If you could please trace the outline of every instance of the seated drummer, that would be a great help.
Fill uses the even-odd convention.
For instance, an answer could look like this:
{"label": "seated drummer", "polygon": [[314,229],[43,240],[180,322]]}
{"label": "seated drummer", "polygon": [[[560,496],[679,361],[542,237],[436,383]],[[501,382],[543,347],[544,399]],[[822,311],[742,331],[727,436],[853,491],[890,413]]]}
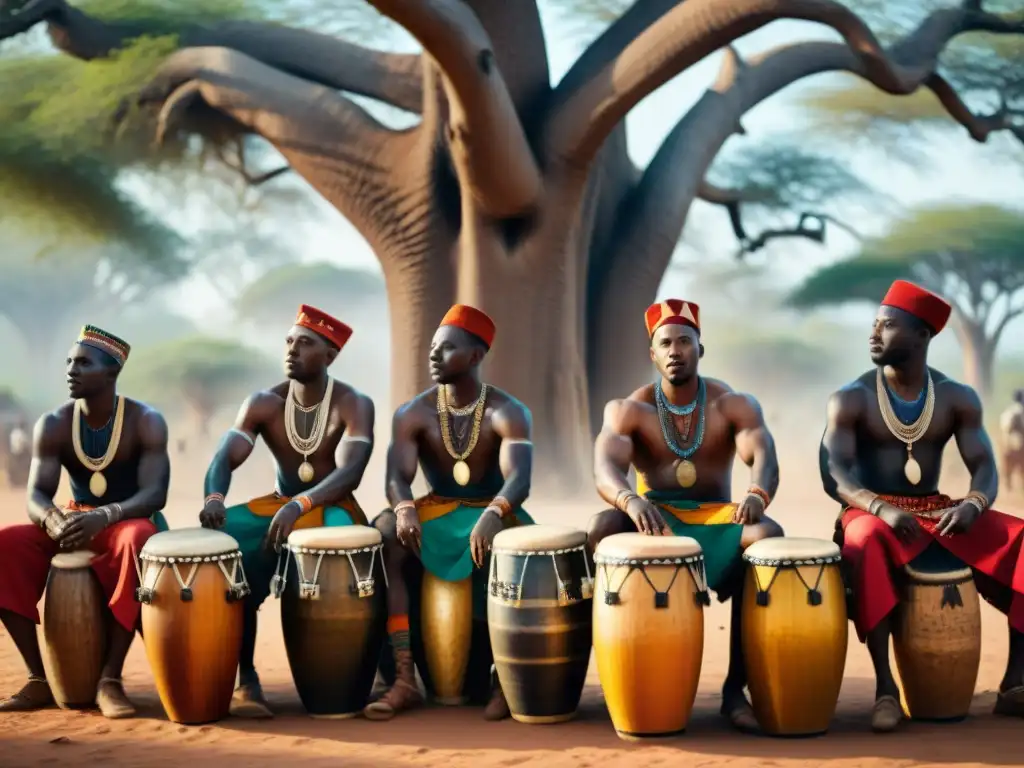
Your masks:
{"label": "seated drummer", "polygon": [[[277,551],[294,529],[368,523],[354,496],[373,449],[374,407],[372,401],[348,385],[329,377],[327,370],[353,332],[348,326],[313,307],[302,305],[286,339],[285,371],[288,381],[251,395],[242,405],[233,428],[226,434],[209,467],[205,481],[205,505],[199,519],[204,527],[223,530],[238,542],[251,592],[246,598],[238,687],[231,702],[231,715],[263,719],[274,716],[265,700],[254,663],[258,609],[269,594],[271,581],[277,566]],[[276,463],[276,492],[225,509],[225,500],[233,472],[251,455],[257,437],[262,437]]]}
{"label": "seated drummer", "polygon": [[[950,315],[950,305],[940,297],[907,281],[894,281],[877,314],[869,340],[871,360],[875,367],[831,396],[820,455],[821,473],[826,492],[844,506],[836,533],[855,599],[854,622],[861,640],[866,642],[876,672],[876,696],[871,725],[878,732],[892,731],[902,719],[898,688],[889,665],[890,618],[899,600],[891,569],[906,566],[935,542],[974,569],[977,590],[1010,618],[1010,656],[995,707],[997,713],[1024,717],[1024,563],[1020,558],[1024,521],[989,509],[999,486],[993,450],[983,425],[981,402],[974,390],[927,366],[927,354],[931,339],[943,329]],[[943,450],[953,436],[971,476],[971,492],[958,501],[938,493]]]}
{"label": "seated drummer", "polygon": [[[373,521],[383,534],[389,586],[389,630],[397,672],[394,686],[380,699],[368,705],[363,713],[368,719],[385,720],[424,701],[417,685],[409,638],[409,591],[403,575],[407,558],[414,556],[437,578],[455,582],[487,571],[483,570],[494,536],[504,528],[534,522],[520,507],[529,495],[532,466],[531,413],[511,395],[480,381],[479,367],[492,344],[496,327],[485,313],[467,305],[455,305],[447,312],[433,338],[429,358],[431,377],[437,384],[400,407],[395,413],[387,465],[387,496],[392,506]],[[485,710],[485,719],[496,720],[510,716],[508,706],[498,685]],[[411,488],[419,465],[432,491],[425,497],[414,500]]]}
{"label": "seated drummer", "polygon": [[[153,534],[168,527],[161,513],[166,501],[169,483],[168,428],[160,412],[116,393],[116,382],[131,349],[126,342],[89,324],[83,328],[67,359],[67,380],[71,401],[42,416],[35,425],[27,504],[30,523],[0,529],[0,617],[28,667],[29,681],[18,693],[0,703],[0,712],[29,711],[54,705],[38,645],[36,626],[40,621],[37,606],[47,583],[51,558],[63,551],[90,550],[96,553],[91,565],[107,598],[114,621],[108,623],[108,649],[95,700],[103,716],[122,719],[136,713],[121,684],[123,663],[139,623],[140,605],[134,597],[138,583],[135,556]],[[67,470],[73,499],[62,510],[52,501],[59,485],[62,467]],[[77,630],[87,634],[97,628],[82,627]]]}
{"label": "seated drummer", "polygon": [[[778,486],[779,471],[774,442],[755,398],[735,392],[722,381],[700,377],[697,368],[705,350],[700,341],[699,307],[694,303],[670,298],[647,309],[645,319],[650,342],[650,354],[661,375],[659,380],[634,392],[627,399],[610,401],[605,408],[603,427],[595,444],[595,471],[598,493],[615,508],[598,513],[589,524],[588,544],[591,554],[606,535],[637,531],[649,535],[675,535],[693,537],[703,548],[708,584],[723,601],[732,598],[730,662],[722,693],[722,712],[739,731],[755,732],[758,725],[744,692],[747,682],[741,639],[742,551],[758,540],[784,535],[781,527],[764,514]],[[739,505],[730,503],[732,465],[736,453],[752,469],[750,487]],[[648,489],[642,497],[632,491],[627,475],[632,464]]]}

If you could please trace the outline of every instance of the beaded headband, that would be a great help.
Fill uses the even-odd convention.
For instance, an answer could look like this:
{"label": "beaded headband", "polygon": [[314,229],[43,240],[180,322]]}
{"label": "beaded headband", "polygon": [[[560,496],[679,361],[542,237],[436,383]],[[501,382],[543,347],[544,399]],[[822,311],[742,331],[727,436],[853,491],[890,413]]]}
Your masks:
{"label": "beaded headband", "polygon": [[118,337],[93,325],[84,325],[80,333],[76,343],[88,345],[111,355],[122,367],[126,361],[130,352],[130,345]]}

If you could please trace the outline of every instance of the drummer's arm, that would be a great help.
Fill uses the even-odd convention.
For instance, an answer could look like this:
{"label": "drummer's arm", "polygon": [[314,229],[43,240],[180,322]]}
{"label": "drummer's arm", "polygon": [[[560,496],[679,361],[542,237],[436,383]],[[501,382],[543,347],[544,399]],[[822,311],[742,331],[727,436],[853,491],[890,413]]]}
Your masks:
{"label": "drummer's arm", "polygon": [[[52,413],[40,417],[34,428],[32,457],[29,471],[27,509],[29,518],[40,527],[45,527],[47,518],[52,514],[61,515],[53,500],[58,488],[61,476],[60,449],[60,419]],[[60,522],[62,516],[53,520]]]}
{"label": "drummer's arm", "polygon": [[499,454],[499,462],[504,484],[489,508],[494,508],[502,518],[508,515],[521,506],[529,496],[531,485],[533,451],[532,438],[532,417],[530,412],[525,406],[515,402],[507,402],[494,414],[493,425],[496,433],[501,439]]}
{"label": "drummer's arm", "polygon": [[727,395],[727,413],[734,431],[737,455],[751,470],[751,486],[765,492],[769,496],[764,505],[774,497],[779,485],[779,464],[774,439],[765,422],[760,404],[752,396],[737,393]]}
{"label": "drummer's arm", "polygon": [[853,387],[847,387],[832,394],[828,402],[826,427],[819,450],[819,468],[825,492],[839,503],[868,511],[878,495],[864,488],[857,477],[856,468],[857,445],[856,440],[856,430],[863,411],[863,394]]}
{"label": "drummer's arm", "polygon": [[269,409],[268,396],[264,393],[256,393],[245,400],[240,408],[234,425],[224,436],[209,466],[204,483],[204,497],[208,499],[212,495],[219,495],[222,502],[229,490],[233,471],[243,464],[252,453],[256,439],[267,416]]}
{"label": "drummer's arm", "polygon": [[957,392],[954,400],[955,436],[961,457],[971,476],[969,496],[984,497],[983,512],[995,501],[999,486],[997,466],[992,446],[984,426],[982,403],[974,389],[966,385],[956,384]]}
{"label": "drummer's arm", "polygon": [[627,476],[633,460],[634,448],[632,435],[635,427],[633,420],[634,409],[628,400],[613,400],[606,403],[602,428],[595,441],[594,456],[594,467],[596,486],[599,495],[613,507],[620,508],[619,499],[626,496],[624,492],[633,492]]}
{"label": "drummer's arm", "polygon": [[305,494],[313,508],[338,501],[350,496],[359,485],[372,453],[375,412],[372,399],[354,391],[347,394],[341,404],[342,415],[347,427],[335,451],[336,469]]}
{"label": "drummer's arm", "polygon": [[386,464],[386,495],[391,508],[397,512],[400,504],[414,502],[412,487],[418,467],[419,454],[418,449],[418,437],[422,428],[416,418],[416,401],[401,406],[393,417],[391,441],[388,450]]}
{"label": "drummer's arm", "polygon": [[166,506],[170,476],[170,463],[168,451],[168,429],[165,419],[157,410],[146,409],[140,418],[139,431],[141,454],[138,469],[138,492],[119,504],[121,512],[118,519],[145,519],[162,510]]}

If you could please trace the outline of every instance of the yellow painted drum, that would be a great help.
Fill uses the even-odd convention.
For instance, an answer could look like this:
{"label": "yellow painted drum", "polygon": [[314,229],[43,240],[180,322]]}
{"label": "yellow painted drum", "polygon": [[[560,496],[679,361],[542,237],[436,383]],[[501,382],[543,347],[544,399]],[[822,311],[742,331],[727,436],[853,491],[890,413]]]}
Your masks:
{"label": "yellow painted drum", "polygon": [[825,733],[835,713],[844,672],[848,641],[845,590],[839,568],[840,550],[833,542],[817,539],[784,537],[758,541],[743,553],[747,568],[742,609],[742,643],[749,681],[752,707],[763,733],[778,736],[811,736]]}
{"label": "yellow painted drum", "polygon": [[701,670],[704,638],[704,608],[709,602],[702,550],[698,542],[689,537],[658,537],[625,532],[602,539],[595,553],[597,580],[593,606],[593,643],[599,676],[612,722],[620,738],[631,740],[671,736],[685,731],[692,711]]}

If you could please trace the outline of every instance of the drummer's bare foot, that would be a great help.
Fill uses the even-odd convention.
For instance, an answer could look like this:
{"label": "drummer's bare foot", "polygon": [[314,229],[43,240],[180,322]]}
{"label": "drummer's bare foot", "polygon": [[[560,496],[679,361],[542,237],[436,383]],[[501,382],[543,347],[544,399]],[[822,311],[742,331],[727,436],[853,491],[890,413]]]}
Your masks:
{"label": "drummer's bare foot", "polygon": [[999,715],[1024,718],[1024,685],[1019,685],[1008,687],[998,692],[994,710],[994,714]]}
{"label": "drummer's bare foot", "polygon": [[275,717],[265,699],[259,679],[254,677],[241,680],[232,697],[229,710],[231,715],[239,718],[260,719],[267,719]]}
{"label": "drummer's bare foot", "polygon": [[885,694],[877,697],[873,707],[871,721],[872,730],[877,733],[886,733],[894,731],[903,718],[903,714],[898,695]]}
{"label": "drummer's bare foot", "polygon": [[53,706],[55,702],[47,681],[43,677],[32,676],[21,690],[10,697],[0,701],[0,712],[22,712],[35,711]]}
{"label": "drummer's bare foot", "polygon": [[121,680],[113,678],[102,678],[99,683],[96,695],[96,703],[104,717],[111,719],[121,719],[133,717],[136,712],[135,708],[127,697]]}
{"label": "drummer's bare foot", "polygon": [[364,707],[363,714],[369,720],[382,721],[389,720],[399,713],[420,706],[424,700],[416,682],[414,662],[410,651],[403,650],[396,653],[396,679],[392,687],[383,696]]}
{"label": "drummer's bare foot", "polygon": [[491,698],[484,711],[484,719],[490,721],[498,721],[510,717],[510,710],[502,690],[499,685],[494,691]]}
{"label": "drummer's bare foot", "polygon": [[723,689],[722,696],[722,704],[720,713],[729,720],[730,724],[737,730],[743,733],[754,734],[759,732],[759,726],[752,708],[743,692],[742,688],[736,689]]}

